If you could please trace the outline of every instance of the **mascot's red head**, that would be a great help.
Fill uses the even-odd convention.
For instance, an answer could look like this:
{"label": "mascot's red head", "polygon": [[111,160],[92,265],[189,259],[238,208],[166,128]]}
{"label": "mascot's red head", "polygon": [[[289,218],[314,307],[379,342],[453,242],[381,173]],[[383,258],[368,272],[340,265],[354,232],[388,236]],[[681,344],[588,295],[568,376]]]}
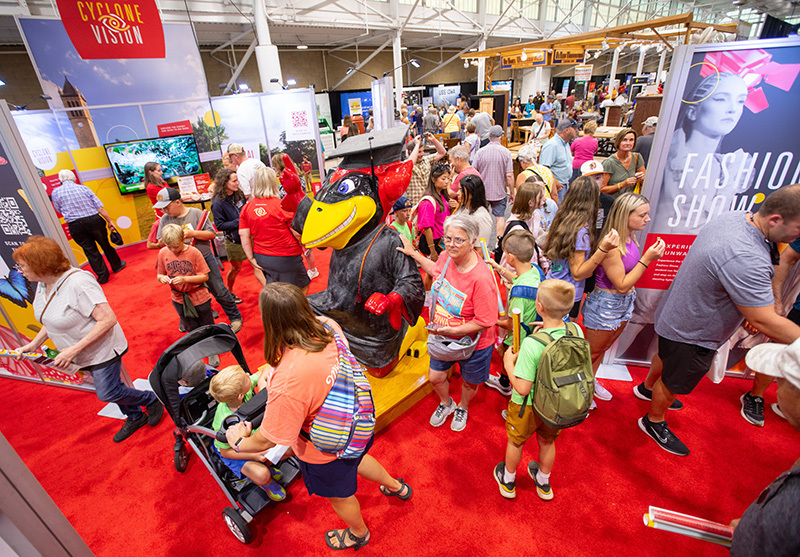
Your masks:
{"label": "mascot's red head", "polygon": [[408,127],[399,127],[351,137],[333,152],[328,153],[328,157],[344,157],[339,166],[327,179],[313,201],[307,197],[300,203],[293,224],[294,229],[302,233],[301,242],[308,247],[329,247],[339,249],[357,242],[368,234],[383,222],[397,199],[405,192],[410,182],[413,165],[411,160],[402,160]]}

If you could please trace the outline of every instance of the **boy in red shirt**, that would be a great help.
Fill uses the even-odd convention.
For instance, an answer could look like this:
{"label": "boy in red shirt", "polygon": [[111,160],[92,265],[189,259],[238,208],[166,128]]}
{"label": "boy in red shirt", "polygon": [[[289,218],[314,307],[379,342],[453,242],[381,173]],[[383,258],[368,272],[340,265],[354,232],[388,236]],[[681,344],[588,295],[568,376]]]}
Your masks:
{"label": "boy in red shirt", "polygon": [[214,323],[211,307],[211,294],[204,284],[208,279],[209,269],[203,256],[197,248],[184,244],[184,233],[182,228],[174,223],[163,227],[162,239],[166,245],[159,251],[157,265],[157,278],[160,283],[169,285],[171,289],[172,302],[186,331],[191,331],[203,325],[210,325]]}

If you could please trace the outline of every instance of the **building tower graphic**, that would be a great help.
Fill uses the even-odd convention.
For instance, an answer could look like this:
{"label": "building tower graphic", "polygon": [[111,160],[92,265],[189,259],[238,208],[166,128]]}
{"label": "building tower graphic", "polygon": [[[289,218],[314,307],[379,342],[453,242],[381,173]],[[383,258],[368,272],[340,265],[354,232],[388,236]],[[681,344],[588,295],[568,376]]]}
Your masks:
{"label": "building tower graphic", "polygon": [[63,87],[59,88],[59,93],[65,108],[81,108],[81,110],[68,110],[67,113],[78,142],[81,148],[98,147],[100,144],[90,113],[87,108],[88,104],[83,94],[74,87],[65,75],[65,79]]}

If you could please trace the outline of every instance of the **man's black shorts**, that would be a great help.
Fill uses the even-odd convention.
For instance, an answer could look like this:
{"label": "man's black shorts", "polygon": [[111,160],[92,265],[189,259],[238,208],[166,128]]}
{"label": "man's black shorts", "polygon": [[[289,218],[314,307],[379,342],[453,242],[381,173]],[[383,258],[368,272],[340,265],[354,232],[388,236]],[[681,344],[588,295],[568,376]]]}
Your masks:
{"label": "man's black shorts", "polygon": [[672,393],[683,395],[691,393],[711,367],[716,351],[705,347],[674,341],[658,336],[658,353],[663,363],[662,382]]}

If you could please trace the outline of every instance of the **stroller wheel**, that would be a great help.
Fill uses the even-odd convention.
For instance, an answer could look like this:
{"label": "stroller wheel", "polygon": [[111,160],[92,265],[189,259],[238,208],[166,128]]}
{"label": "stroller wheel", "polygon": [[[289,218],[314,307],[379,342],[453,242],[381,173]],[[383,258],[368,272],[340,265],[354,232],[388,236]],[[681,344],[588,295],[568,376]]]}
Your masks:
{"label": "stroller wheel", "polygon": [[234,509],[230,507],[226,507],[222,513],[226,524],[233,535],[243,544],[249,544],[252,540],[252,535],[246,520]]}
{"label": "stroller wheel", "polygon": [[179,447],[175,449],[174,457],[174,461],[175,467],[178,472],[182,473],[186,470],[188,463],[189,457],[189,453],[186,447],[185,443],[181,443]]}

